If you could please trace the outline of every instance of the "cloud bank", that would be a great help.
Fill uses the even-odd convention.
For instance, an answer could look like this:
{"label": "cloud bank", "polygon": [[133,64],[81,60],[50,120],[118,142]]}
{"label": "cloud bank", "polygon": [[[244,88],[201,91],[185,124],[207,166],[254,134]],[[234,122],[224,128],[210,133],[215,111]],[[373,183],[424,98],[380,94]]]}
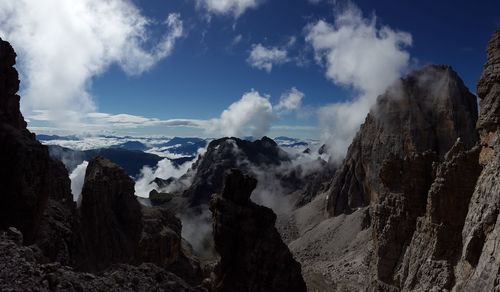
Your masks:
{"label": "cloud bank", "polygon": [[[183,127],[199,129],[201,133],[210,137],[217,137],[232,136],[241,137],[248,136],[261,137],[265,135],[271,130],[292,130],[311,131],[315,129],[308,126],[273,125],[279,115],[298,110],[301,106],[305,94],[293,87],[282,95],[278,104],[273,106],[268,96],[265,96],[254,90],[244,93],[241,98],[230,105],[216,118],[202,120],[198,119],[162,119],[126,114],[113,114],[98,112],[93,112],[82,114],[79,122],[65,124],[69,128],[30,127],[34,132],[57,134],[83,134],[87,136],[110,133],[122,129],[142,129],[150,127]],[[28,117],[34,121],[52,122],[54,118],[51,111],[45,110],[36,110]],[[66,111],[64,115],[79,115],[74,111]]]}
{"label": "cloud bank", "polygon": [[78,113],[85,113],[95,111],[96,107],[89,90],[92,78],[106,71],[111,64],[118,64],[128,75],[138,75],[149,69],[161,60],[170,55],[176,42],[183,34],[183,25],[179,14],[169,14],[162,25],[165,31],[162,37],[152,43],[149,28],[154,25],[154,21],[145,17],[132,1],[122,0],[86,0],[76,1],[54,0],[0,0],[0,36],[10,41],[20,56],[19,68],[24,82],[23,105],[25,111],[42,110],[51,111],[50,116],[60,121],[71,122],[79,119],[80,115],[68,114],[68,110]]}
{"label": "cloud bank", "polygon": [[326,141],[334,158],[340,159],[344,156],[349,145],[377,97],[408,68],[410,54],[404,49],[412,44],[412,36],[408,33],[394,30],[387,26],[378,27],[375,16],[369,19],[364,18],[358,7],[351,3],[338,13],[333,24],[321,20],[306,27],[306,41],[313,48],[316,61],[324,67],[326,77],[336,84],[354,89],[357,93],[356,97],[349,101],[327,105],[319,110],[319,121],[322,134],[322,139]]}

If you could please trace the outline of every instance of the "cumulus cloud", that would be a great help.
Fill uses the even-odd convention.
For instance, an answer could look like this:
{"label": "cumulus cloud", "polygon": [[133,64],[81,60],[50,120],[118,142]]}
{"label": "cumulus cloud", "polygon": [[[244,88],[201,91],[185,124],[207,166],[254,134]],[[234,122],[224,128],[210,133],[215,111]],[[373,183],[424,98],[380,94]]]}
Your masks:
{"label": "cumulus cloud", "polygon": [[[93,0],[70,1],[60,0],[6,0],[0,2],[0,36],[10,41],[20,56],[18,68],[20,69],[25,87],[23,93],[23,106],[25,111],[40,110],[51,111],[50,115],[60,121],[74,121],[81,117],[78,113],[95,111],[96,107],[89,90],[92,78],[106,71],[111,64],[118,64],[127,74],[134,75],[140,74],[154,66],[157,62],[170,55],[176,42],[183,34],[183,25],[179,14],[169,14],[162,25],[165,29],[163,36],[153,43],[149,28],[157,23],[141,14],[140,10],[129,0],[111,0],[107,1]],[[69,109],[78,114],[68,114]]]}
{"label": "cumulus cloud", "polygon": [[267,71],[269,73],[271,72],[274,65],[279,65],[285,63],[289,60],[287,51],[284,49],[276,47],[266,47],[261,44],[254,44],[247,60],[248,64],[252,67],[263,70]]}
{"label": "cumulus cloud", "polygon": [[224,110],[219,118],[211,120],[208,130],[209,132],[225,136],[230,136],[241,137],[249,134],[255,137],[261,137],[269,131],[272,122],[274,118],[273,108],[268,98],[261,95],[256,91],[252,90],[252,91],[245,93],[240,100],[233,103],[225,110]]}
{"label": "cumulus cloud", "polygon": [[289,91],[285,92],[281,97],[279,103],[275,107],[277,111],[282,111],[284,112],[296,110],[300,108],[302,104],[302,100],[305,96],[305,94],[299,90],[294,87],[292,87]]}
{"label": "cumulus cloud", "polygon": [[[97,134],[111,133],[116,130],[125,129],[135,129],[153,127],[185,127],[199,130],[201,135],[207,135],[213,137],[232,136],[241,137],[248,136],[261,137],[267,134],[271,128],[278,131],[287,130],[295,130],[312,131],[316,129],[309,126],[273,125],[279,115],[300,108],[305,94],[293,87],[282,95],[279,103],[273,107],[268,96],[264,96],[254,90],[247,92],[237,101],[233,103],[216,118],[203,120],[199,119],[160,119],[128,114],[113,114],[98,112],[91,112],[83,115],[79,122],[70,123],[66,124],[67,128],[60,127],[56,129],[49,127],[30,127],[34,132],[60,134],[82,134],[86,136],[91,136]],[[34,121],[54,121],[50,111],[42,110],[37,110],[28,117]],[[78,114],[75,112],[67,111],[65,115]]]}
{"label": "cumulus cloud", "polygon": [[377,97],[407,69],[410,58],[409,54],[404,48],[412,44],[412,38],[410,34],[392,29],[387,26],[377,26],[375,17],[370,19],[364,18],[361,11],[354,4],[350,4],[336,15],[335,22],[331,24],[321,20],[306,26],[306,40],[313,48],[316,61],[326,68],[325,76],[336,84],[354,89],[358,93],[352,100],[328,105],[319,110],[319,120],[323,138],[328,144],[333,158],[342,158],[353,138]]}
{"label": "cumulus cloud", "polygon": [[257,0],[197,0],[197,6],[205,10],[210,14],[223,15],[231,15],[236,18],[242,15],[247,10],[256,8],[263,1]]}
{"label": "cumulus cloud", "polygon": [[73,201],[78,202],[80,198],[85,178],[86,170],[88,165],[88,161],[84,161],[79,165],[70,173],[69,177],[71,181],[71,189],[73,196]]}

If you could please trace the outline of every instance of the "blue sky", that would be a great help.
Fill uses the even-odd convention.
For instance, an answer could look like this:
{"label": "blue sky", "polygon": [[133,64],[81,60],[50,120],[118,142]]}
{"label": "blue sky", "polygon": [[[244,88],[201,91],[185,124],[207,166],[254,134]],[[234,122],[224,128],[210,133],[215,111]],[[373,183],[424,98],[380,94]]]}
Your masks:
{"label": "blue sky", "polygon": [[[310,138],[324,137],[321,127],[317,111],[330,104],[359,98],[360,91],[368,91],[354,81],[326,73],[332,65],[315,57],[321,52],[308,37],[311,27],[321,20],[333,26],[340,15],[349,9],[359,11],[366,23],[373,23],[376,31],[387,25],[394,32],[406,32],[411,38],[411,45],[401,38],[395,48],[410,57],[395,65],[395,72],[402,73],[429,63],[451,64],[473,93],[485,59],[485,47],[491,33],[500,26],[500,2],[492,0],[478,1],[430,1],[360,0],[348,3],[343,1],[277,0],[247,0],[251,7],[238,10],[216,10],[217,0],[142,0],[126,1],[112,0],[126,3],[124,9],[135,8],[138,18],[149,22],[140,33],[142,38],[139,47],[153,56],[151,65],[144,69],[134,65],[132,74],[123,68],[127,52],[114,56],[83,57],[81,66],[85,68],[83,77],[74,82],[75,89],[66,88],[55,102],[49,103],[51,92],[59,89],[48,81],[46,98],[40,102],[34,87],[35,81],[23,82],[23,110],[33,129],[38,132],[54,132],[65,129],[80,129],[138,135],[147,134],[193,136],[221,136],[228,133],[283,135]],[[218,130],[206,132],[204,121],[216,119],[223,120],[222,112],[253,90],[272,104],[272,114],[263,115],[258,111],[240,124],[242,128],[252,128],[254,123],[263,119],[267,121],[262,131],[255,132],[243,130],[224,131],[235,123],[234,116],[244,115],[246,111],[243,107],[226,122],[218,124]],[[23,56],[29,60],[46,56],[30,51],[29,42],[40,43],[37,39],[16,37],[20,33],[5,23],[16,13],[9,13],[0,22],[0,36],[13,42],[21,59],[18,67],[25,78],[34,81],[44,75],[43,67],[22,63]],[[200,121],[193,125],[174,126],[159,123],[141,127],[139,118],[133,125],[117,126],[109,116],[125,114],[151,119],[164,120],[178,119]],[[249,58],[253,49],[259,44],[266,49],[286,52],[286,57],[276,61],[271,68],[253,66]],[[166,27],[165,20],[173,12],[182,24],[182,34],[172,38],[172,47],[163,53],[155,55],[158,50],[155,46],[165,38],[165,30],[173,31],[174,25]],[[280,98],[294,88],[302,94],[301,103],[288,110],[278,110]],[[86,128],[87,124],[96,122],[87,117],[68,119],[89,112],[104,113],[108,116],[98,122],[99,126]],[[58,27],[71,23],[75,29],[69,31],[78,37],[80,24],[72,18],[60,17],[65,22],[57,23],[59,16],[51,16]],[[36,27],[38,34],[44,35],[44,41],[57,43],[68,33],[62,29],[61,35],[45,34],[44,28]],[[19,5],[19,10],[36,9],[34,2],[29,0],[17,1],[12,0],[11,5]],[[72,110],[69,115],[52,111],[59,103]],[[58,66],[72,66],[72,57],[69,52],[67,62]],[[80,46],[84,51],[91,41],[82,41]],[[268,105],[259,103],[259,109],[269,111]],[[120,24],[104,22],[103,26]],[[69,68],[61,67],[61,75]],[[367,114],[360,108],[360,116]],[[56,6],[58,0],[49,0]],[[93,60],[87,66],[85,60]],[[93,0],[80,0],[85,3]],[[381,75],[373,74],[374,79]]]}

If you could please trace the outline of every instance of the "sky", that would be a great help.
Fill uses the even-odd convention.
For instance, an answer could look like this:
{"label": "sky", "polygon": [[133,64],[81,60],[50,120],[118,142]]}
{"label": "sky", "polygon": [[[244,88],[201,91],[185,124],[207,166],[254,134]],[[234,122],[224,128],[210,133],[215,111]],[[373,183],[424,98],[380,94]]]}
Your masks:
{"label": "sky", "polygon": [[338,149],[345,149],[378,96],[395,80],[409,71],[431,63],[452,65],[473,93],[485,60],[485,48],[491,33],[500,26],[500,2],[496,0],[473,1],[453,0],[429,1],[364,0],[348,1],[315,0],[78,0],[1,0],[0,5],[0,37],[11,42],[18,54],[17,67],[21,74],[22,112],[35,133],[151,135],[216,137],[227,136],[285,136],[325,140]]}

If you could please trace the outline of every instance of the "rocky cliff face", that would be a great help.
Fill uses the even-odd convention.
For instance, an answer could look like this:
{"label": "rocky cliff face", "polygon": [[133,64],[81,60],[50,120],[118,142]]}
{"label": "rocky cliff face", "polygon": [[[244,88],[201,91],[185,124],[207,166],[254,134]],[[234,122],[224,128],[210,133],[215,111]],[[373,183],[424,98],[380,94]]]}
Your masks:
{"label": "rocky cliff face", "polygon": [[19,101],[20,97],[16,94],[19,88],[18,73],[14,67],[16,55],[10,44],[0,39],[0,162],[1,166],[0,171],[0,230],[12,226],[18,228],[24,235],[24,244],[31,244],[37,241],[49,260],[58,260],[65,263],[69,261],[69,251],[71,244],[71,214],[74,209],[68,175],[62,164],[51,159],[46,147],[40,144],[26,128],[26,124],[19,109]]}
{"label": "rocky cliff face", "polygon": [[193,166],[194,178],[190,187],[184,192],[184,196],[189,198],[191,205],[195,206],[208,203],[212,194],[222,191],[225,171],[232,168],[238,168],[248,173],[251,166],[264,167],[278,166],[281,162],[290,160],[288,155],[278,147],[278,145],[270,138],[264,137],[260,140],[257,140],[252,142],[235,138],[224,138],[212,141],[209,145],[205,154]]}
{"label": "rocky cliff face", "polygon": [[0,80],[0,124],[9,126],[17,130],[26,130],[27,125],[19,109],[20,98],[17,94],[20,82],[18,78],[18,73],[14,66],[16,63],[16,53],[9,43],[0,39],[0,67],[1,71]]}
{"label": "rocky cliff face", "polygon": [[[0,256],[0,291],[102,291],[106,290],[143,291],[157,290],[166,291],[195,291],[191,287],[201,283],[201,272],[195,260],[184,254],[181,244],[181,223],[170,211],[159,208],[141,208],[134,195],[134,184],[124,171],[112,163],[100,157],[93,159],[88,167],[83,191],[81,208],[77,209],[72,199],[68,174],[62,163],[51,160],[46,146],[41,145],[26,128],[26,124],[19,110],[19,97],[16,93],[19,87],[18,73],[14,68],[16,54],[9,43],[0,40],[0,165]],[[77,270],[100,271],[100,276],[81,272]],[[186,278],[188,284],[173,273]],[[206,291],[201,287],[197,291]]]}
{"label": "rocky cliff face", "polygon": [[[475,126],[477,115],[474,95],[470,94],[456,74],[447,66],[430,66],[412,73],[381,96],[350,147],[346,158],[336,176],[328,193],[327,210],[330,215],[349,214],[360,207],[367,206],[370,211],[372,240],[364,245],[373,251],[366,259],[371,271],[371,281],[363,289],[379,291],[495,291],[500,288],[500,256],[496,247],[499,241],[500,157],[500,31],[496,31],[488,47],[488,59],[477,90],[481,103],[480,115]],[[356,212],[344,218],[351,218]]]}
{"label": "rocky cliff face", "polygon": [[213,227],[215,247],[221,257],[215,271],[216,275],[213,286],[215,291],[306,291],[306,287],[302,277],[300,264],[295,261],[287,246],[283,242],[274,226],[277,216],[268,208],[254,204],[249,198],[257,183],[255,179],[245,176],[239,170],[232,170],[226,178],[223,192],[212,199],[210,208],[213,214]]}
{"label": "rocky cliff face", "polygon": [[483,167],[470,202],[462,234],[462,245],[460,261],[455,270],[456,279],[455,290],[460,291],[495,291],[500,289],[500,254],[497,247],[500,242],[500,219],[498,215],[500,211],[500,30],[496,30],[489,44],[487,62],[484,67],[484,71],[478,83],[477,91],[480,99],[480,117],[477,125],[480,135],[481,150],[479,162]]}
{"label": "rocky cliff face", "polygon": [[488,57],[477,90],[481,103],[480,115],[477,124],[480,137],[479,145],[470,150],[458,141],[446,156],[444,161],[437,169],[437,175],[428,194],[426,214],[418,219],[417,229],[394,278],[397,286],[405,290],[495,291],[500,289],[500,261],[496,246],[499,242],[498,235],[500,231],[498,219],[500,192],[500,159],[498,146],[500,119],[500,46],[500,30],[493,35],[488,47]]}
{"label": "rocky cliff face", "polygon": [[75,231],[80,244],[75,259],[77,269],[88,271],[102,271],[117,263],[140,265],[142,263],[151,263],[183,276],[189,284],[197,285],[202,282],[202,277],[198,262],[186,256],[182,247],[181,222],[171,211],[160,207],[146,207],[140,205],[134,193],[134,182],[120,167],[106,159],[98,156],[91,160],[87,169],[82,195],[81,206],[78,210],[80,215]]}
{"label": "rocky cliff face", "polygon": [[474,190],[481,168],[478,162],[480,149],[476,147],[469,150],[458,140],[445,157],[445,161],[438,166],[435,179],[428,193],[425,215],[417,219],[416,228],[410,243],[406,249],[401,262],[394,273],[394,281],[396,286],[409,290],[419,290],[428,291],[434,289],[451,289],[455,281],[454,268],[460,255],[460,251],[462,247],[461,234],[465,221],[471,196]]}
{"label": "rocky cliff face", "polygon": [[83,269],[100,270],[108,266],[112,263],[124,263],[131,262],[141,236],[142,227],[142,220],[141,207],[134,194],[134,182],[124,171],[115,164],[101,157],[96,157],[89,162],[82,191],[80,212],[81,216],[81,234],[87,251],[79,261]]}
{"label": "rocky cliff face", "polygon": [[397,82],[383,95],[379,97],[377,103],[368,116],[350,147],[346,157],[336,176],[329,193],[328,210],[331,215],[337,215],[343,213],[348,213],[357,208],[365,206],[383,199],[384,186],[379,177],[383,165],[392,161],[408,159],[412,156],[426,152],[432,152],[436,154],[436,158],[442,158],[460,136],[467,148],[473,146],[477,140],[477,135],[474,129],[477,118],[477,106],[475,96],[470,93],[456,73],[448,66],[438,66],[432,65],[411,73],[404,79]]}
{"label": "rocky cliff face", "polygon": [[[437,165],[445,159],[445,155],[459,138],[463,148],[470,149],[478,141],[475,126],[477,118],[477,108],[475,96],[470,93],[456,73],[448,66],[427,66],[422,69],[411,73],[405,78],[395,83],[384,95],[380,96],[350,147],[345,160],[338,171],[328,195],[327,208],[330,215],[348,214],[360,207],[371,206],[371,210],[374,244],[373,272],[377,281],[373,286],[398,285],[395,273],[417,226],[417,218],[425,214],[428,194],[435,177]],[[477,172],[477,167],[470,171]]]}

